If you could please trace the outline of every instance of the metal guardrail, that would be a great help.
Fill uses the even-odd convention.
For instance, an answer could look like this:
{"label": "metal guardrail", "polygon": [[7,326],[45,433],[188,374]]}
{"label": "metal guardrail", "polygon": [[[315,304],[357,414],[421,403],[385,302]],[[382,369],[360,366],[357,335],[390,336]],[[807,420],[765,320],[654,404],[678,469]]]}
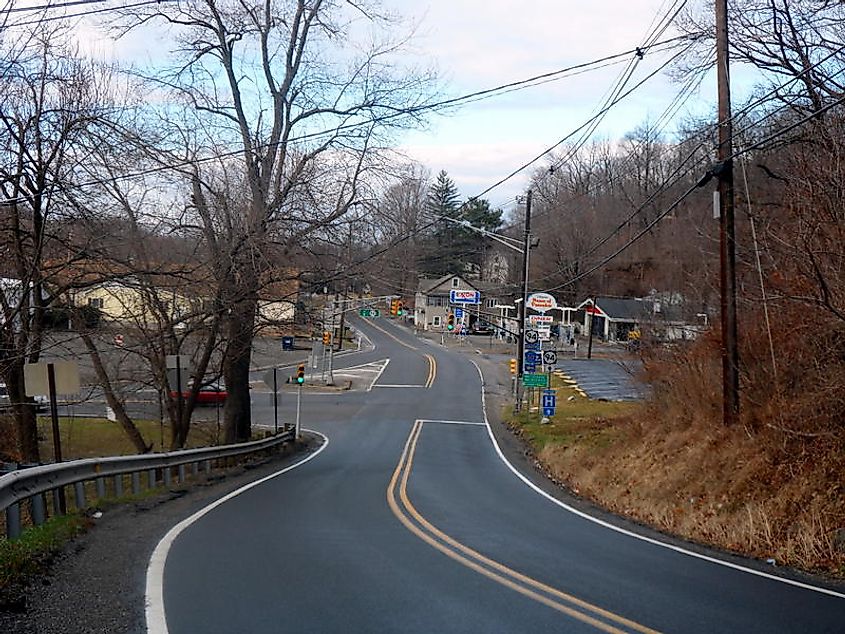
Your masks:
{"label": "metal guardrail", "polygon": [[295,431],[289,430],[264,439],[239,444],[194,449],[163,453],[84,459],[20,469],[0,476],[0,511],[5,511],[7,539],[15,539],[21,535],[21,503],[30,499],[33,524],[42,524],[46,518],[46,504],[45,493],[52,491],[54,505],[57,515],[60,511],[59,499],[64,499],[64,488],[73,484],[76,508],[86,508],[84,482],[95,481],[98,500],[105,497],[106,478],[113,477],[115,497],[123,496],[123,475],[131,475],[132,494],[141,493],[141,474],[146,472],[148,488],[155,488],[158,482],[157,471],[161,469],[163,485],[168,486],[172,481],[172,469],[178,466],[178,481],[184,481],[186,477],[186,465],[192,465],[192,475],[198,475],[201,463],[206,474],[211,470],[211,461],[268,450],[295,439]]}

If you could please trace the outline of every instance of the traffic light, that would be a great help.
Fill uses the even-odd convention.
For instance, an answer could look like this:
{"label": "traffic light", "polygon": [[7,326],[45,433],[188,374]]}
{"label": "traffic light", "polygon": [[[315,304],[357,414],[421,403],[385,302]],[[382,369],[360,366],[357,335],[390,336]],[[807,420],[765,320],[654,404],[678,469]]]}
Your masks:
{"label": "traffic light", "polygon": [[300,363],[297,368],[296,382],[301,386],[305,381],[305,363]]}
{"label": "traffic light", "polygon": [[397,316],[399,308],[399,300],[395,299],[392,299],[390,305],[390,315],[393,316]]}
{"label": "traffic light", "polygon": [[510,373],[513,375],[517,374],[517,360],[513,358],[511,358],[509,363],[510,367]]}
{"label": "traffic light", "polygon": [[450,331],[454,330],[455,326],[455,317],[453,313],[449,313],[447,319],[447,330]]}
{"label": "traffic light", "polygon": [[324,331],[322,335],[322,342],[324,346],[329,344],[331,340],[331,333],[328,331]]}
{"label": "traffic light", "polygon": [[397,313],[396,311],[397,316],[402,316],[404,313],[403,307],[403,303],[400,299],[397,302]]}

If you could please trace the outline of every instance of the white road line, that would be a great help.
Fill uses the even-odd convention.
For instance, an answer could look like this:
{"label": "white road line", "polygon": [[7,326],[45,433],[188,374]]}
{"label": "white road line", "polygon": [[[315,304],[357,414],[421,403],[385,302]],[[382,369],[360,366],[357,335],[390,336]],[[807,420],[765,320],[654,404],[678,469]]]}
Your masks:
{"label": "white road line", "polygon": [[406,384],[379,384],[372,386],[378,388],[426,388],[426,385]]}
{"label": "white road line", "polygon": [[558,506],[582,518],[614,531],[642,541],[698,559],[753,575],[808,590],[840,598],[845,599],[845,593],[840,592],[760,571],[714,557],[695,552],[675,545],[642,535],[607,522],[575,508],[559,500],[541,489],[515,468],[504,455],[490,427],[487,414],[484,377],[479,366],[472,360],[480,377],[482,389],[481,399],[482,403],[482,410],[489,437],[499,457],[514,474],[534,491]]}
{"label": "white road line", "polygon": [[374,386],[385,370],[389,363],[391,359],[387,358],[384,363],[380,371],[377,373],[369,387],[367,388],[367,392],[371,391]]}
{"label": "white road line", "polygon": [[463,421],[445,420],[435,420],[421,419],[421,423],[446,424],[454,425],[477,426],[486,426],[486,423],[480,422]]}
{"label": "white road line", "polygon": [[296,468],[310,461],[322,452],[329,444],[329,438],[322,433],[311,430],[304,430],[322,437],[324,442],[318,450],[296,463],[233,491],[199,510],[170,529],[157,545],[152,554],[148,566],[146,576],[145,605],[147,632],[151,634],[168,634],[168,630],[164,606],[164,568],[169,551],[174,541],[183,531],[205,515],[222,504],[246,491]]}

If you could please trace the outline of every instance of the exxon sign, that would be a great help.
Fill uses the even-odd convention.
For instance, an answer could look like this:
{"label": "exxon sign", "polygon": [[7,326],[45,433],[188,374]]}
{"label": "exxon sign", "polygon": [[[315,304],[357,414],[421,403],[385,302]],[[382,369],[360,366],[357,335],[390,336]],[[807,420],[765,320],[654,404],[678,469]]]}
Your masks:
{"label": "exxon sign", "polygon": [[450,303],[457,304],[480,304],[480,292],[472,290],[460,290],[452,289],[450,292]]}

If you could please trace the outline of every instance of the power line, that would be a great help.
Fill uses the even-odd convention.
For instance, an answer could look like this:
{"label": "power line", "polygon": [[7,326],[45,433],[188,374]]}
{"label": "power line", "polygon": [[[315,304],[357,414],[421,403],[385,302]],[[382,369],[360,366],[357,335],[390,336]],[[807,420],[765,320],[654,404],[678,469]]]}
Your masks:
{"label": "power line", "polygon": [[[142,0],[142,1],[130,4],[113,7],[108,7],[68,14],[45,16],[36,19],[19,22],[8,23],[5,28],[15,28],[25,26],[37,25],[58,20],[66,20],[100,14],[113,11],[132,9],[153,4],[159,5],[164,3],[175,2],[179,0]],[[96,2],[103,2],[108,0],[91,0],[91,3]],[[80,2],[76,4],[86,4],[89,2]]]}

